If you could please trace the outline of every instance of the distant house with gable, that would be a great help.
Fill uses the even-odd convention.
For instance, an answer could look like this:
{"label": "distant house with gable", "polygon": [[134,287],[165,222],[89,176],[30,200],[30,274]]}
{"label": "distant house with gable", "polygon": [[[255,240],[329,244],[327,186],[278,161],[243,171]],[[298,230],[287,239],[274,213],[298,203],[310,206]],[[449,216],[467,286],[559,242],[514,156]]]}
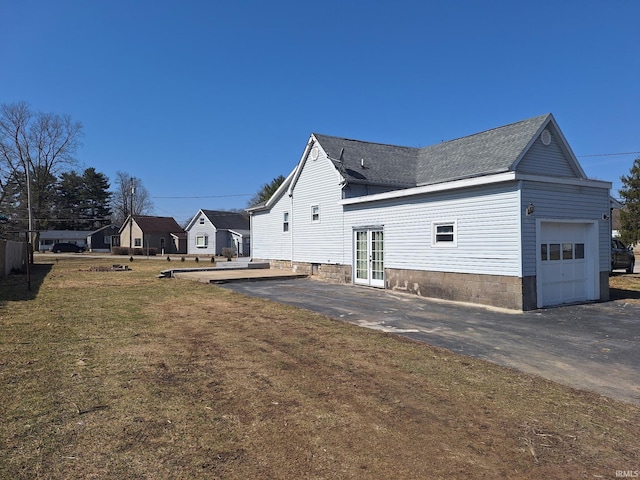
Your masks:
{"label": "distant house with gable", "polygon": [[87,237],[87,249],[92,252],[110,252],[113,246],[119,246],[119,228],[114,225],[107,225],[92,232],[91,231]]}
{"label": "distant house with gable", "polygon": [[129,217],[127,219],[119,230],[120,242],[120,247],[139,249],[155,248],[158,254],[183,254],[187,252],[186,244],[187,234],[172,217],[161,217],[155,216],[133,215],[133,218]]}
{"label": "distant house with gable", "polygon": [[243,213],[200,209],[190,221],[185,229],[188,237],[188,246],[187,250],[189,254],[214,255],[221,255],[223,248],[234,248],[238,256],[250,256],[250,221]]}

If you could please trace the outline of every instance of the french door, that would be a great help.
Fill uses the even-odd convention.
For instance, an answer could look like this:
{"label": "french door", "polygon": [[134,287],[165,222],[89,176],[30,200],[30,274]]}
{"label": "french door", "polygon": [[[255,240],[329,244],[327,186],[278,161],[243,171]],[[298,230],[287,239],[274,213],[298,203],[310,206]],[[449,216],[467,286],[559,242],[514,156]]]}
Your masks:
{"label": "french door", "polygon": [[354,245],[355,249],[354,262],[355,262],[354,269],[355,271],[354,282],[358,284],[368,285],[378,287],[384,287],[384,234],[382,229],[362,229],[354,231]]}

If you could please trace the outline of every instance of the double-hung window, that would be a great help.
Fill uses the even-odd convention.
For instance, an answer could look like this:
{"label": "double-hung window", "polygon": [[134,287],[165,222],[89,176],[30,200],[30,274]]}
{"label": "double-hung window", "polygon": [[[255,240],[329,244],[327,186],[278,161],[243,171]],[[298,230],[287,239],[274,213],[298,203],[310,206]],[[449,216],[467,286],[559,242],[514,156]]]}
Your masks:
{"label": "double-hung window", "polygon": [[204,234],[200,234],[196,236],[196,247],[199,248],[206,248],[208,245],[208,236]]}
{"label": "double-hung window", "polygon": [[457,224],[454,220],[449,222],[434,222],[432,228],[432,246],[443,247],[457,247]]}
{"label": "double-hung window", "polygon": [[319,223],[320,221],[320,214],[319,205],[315,205],[311,206],[311,219],[312,223]]}
{"label": "double-hung window", "polygon": [[283,232],[288,232],[289,230],[289,212],[283,212]]}

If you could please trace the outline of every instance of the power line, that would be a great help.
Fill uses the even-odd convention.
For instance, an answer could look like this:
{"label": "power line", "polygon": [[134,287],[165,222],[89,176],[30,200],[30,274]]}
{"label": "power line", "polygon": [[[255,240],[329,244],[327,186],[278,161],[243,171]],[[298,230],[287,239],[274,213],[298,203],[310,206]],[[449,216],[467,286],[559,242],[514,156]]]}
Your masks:
{"label": "power line", "polygon": [[164,199],[200,199],[219,198],[238,197],[247,196],[251,196],[254,194],[235,194],[231,195],[226,195],[204,196],[153,196],[149,198]]}
{"label": "power line", "polygon": [[[79,218],[81,217],[71,219],[59,218],[46,218],[34,217],[34,220],[42,222],[42,221],[61,222],[93,222],[106,221],[110,221],[110,217],[105,217],[99,218],[101,217],[91,218]],[[28,218],[15,217],[10,220],[13,221],[26,221]]]}
{"label": "power line", "polygon": [[613,156],[620,156],[625,155],[640,154],[640,151],[633,151],[631,152],[610,153],[597,154],[581,155],[577,155],[577,157],[582,157],[580,158],[588,157],[592,157]]}

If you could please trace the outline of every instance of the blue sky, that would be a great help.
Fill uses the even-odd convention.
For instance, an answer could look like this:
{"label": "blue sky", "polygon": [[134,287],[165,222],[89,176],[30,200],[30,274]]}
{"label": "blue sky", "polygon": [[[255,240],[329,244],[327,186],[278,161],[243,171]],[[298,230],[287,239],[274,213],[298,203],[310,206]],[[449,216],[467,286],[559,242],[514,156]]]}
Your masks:
{"label": "blue sky", "polygon": [[139,177],[154,201],[156,214],[187,221],[199,208],[218,209],[242,208],[261,185],[294,169],[311,132],[406,146],[427,146],[552,111],[588,176],[613,182],[613,196],[639,154],[589,156],[640,151],[640,1],[632,0],[447,1],[365,1],[331,0],[319,2],[282,1],[152,0],[0,0],[0,103],[27,102],[34,111],[67,114],[84,125],[83,147],[77,152],[81,167],[94,167],[114,181],[117,170]]}

